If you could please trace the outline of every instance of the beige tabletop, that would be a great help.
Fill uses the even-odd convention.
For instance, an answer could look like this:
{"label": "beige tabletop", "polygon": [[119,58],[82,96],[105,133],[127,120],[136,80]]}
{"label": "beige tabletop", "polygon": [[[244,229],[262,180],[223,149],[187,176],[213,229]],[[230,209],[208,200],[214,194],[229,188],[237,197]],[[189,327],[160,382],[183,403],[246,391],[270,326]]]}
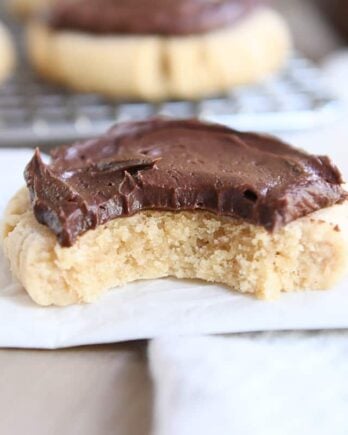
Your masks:
{"label": "beige tabletop", "polygon": [[[80,348],[67,350],[49,351],[0,350],[0,435],[24,434],[29,435],[79,435],[146,435],[151,433],[152,399],[153,394],[151,382],[146,361],[146,343],[137,342],[116,345]],[[301,0],[279,0],[277,7],[286,11],[290,22],[295,31],[296,45],[313,58],[318,59],[327,54],[337,46],[337,40],[322,23],[319,16],[310,9],[310,4]],[[308,33],[315,34],[315,38],[308,37]]]}
{"label": "beige tabletop", "polygon": [[0,350],[0,435],[24,434],[29,435],[112,435],[146,435],[150,433],[152,409],[152,388],[146,364],[146,344],[139,342],[53,351]]}

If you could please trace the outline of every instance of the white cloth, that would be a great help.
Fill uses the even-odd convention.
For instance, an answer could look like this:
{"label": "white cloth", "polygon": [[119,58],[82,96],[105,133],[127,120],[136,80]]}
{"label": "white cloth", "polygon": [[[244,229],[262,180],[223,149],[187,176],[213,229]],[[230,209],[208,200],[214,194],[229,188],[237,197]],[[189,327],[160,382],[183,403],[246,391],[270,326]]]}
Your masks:
{"label": "white cloth", "polygon": [[346,435],[348,431],[348,332],[270,333],[236,335],[229,337],[195,337],[157,339],[150,344],[150,364],[155,387],[154,435],[310,435]]}

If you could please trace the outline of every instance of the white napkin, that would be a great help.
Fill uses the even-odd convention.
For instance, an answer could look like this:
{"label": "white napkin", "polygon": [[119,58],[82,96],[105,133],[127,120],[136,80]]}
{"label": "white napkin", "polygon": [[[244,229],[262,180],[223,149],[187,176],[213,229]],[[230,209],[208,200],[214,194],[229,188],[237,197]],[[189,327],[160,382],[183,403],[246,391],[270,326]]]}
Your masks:
{"label": "white napkin", "polygon": [[207,337],[163,338],[151,342],[149,354],[151,369],[155,387],[155,398],[154,435],[294,435],[329,435],[346,435],[348,431],[348,332],[329,332],[244,334],[227,337]]}

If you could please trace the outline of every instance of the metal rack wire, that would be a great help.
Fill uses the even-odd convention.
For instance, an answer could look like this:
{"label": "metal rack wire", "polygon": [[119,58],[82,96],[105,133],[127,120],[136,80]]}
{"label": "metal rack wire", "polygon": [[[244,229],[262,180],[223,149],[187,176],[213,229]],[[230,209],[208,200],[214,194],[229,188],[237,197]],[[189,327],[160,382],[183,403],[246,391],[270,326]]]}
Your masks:
{"label": "metal rack wire", "polygon": [[[0,88],[0,146],[23,145],[43,145],[55,142],[67,142],[97,135],[103,132],[115,122],[132,119],[142,119],[159,115],[166,115],[181,118],[194,117],[226,124],[238,129],[274,132],[304,129],[330,122],[340,114],[340,102],[329,94],[324,82],[321,71],[307,60],[295,54],[289,61],[287,66],[281,73],[268,79],[257,85],[238,88],[223,96],[196,101],[170,101],[159,104],[151,104],[139,102],[113,102],[94,94],[71,93],[47,83],[37,77],[23,60],[15,76],[6,84]],[[21,30],[11,23],[19,46],[21,39]]]}

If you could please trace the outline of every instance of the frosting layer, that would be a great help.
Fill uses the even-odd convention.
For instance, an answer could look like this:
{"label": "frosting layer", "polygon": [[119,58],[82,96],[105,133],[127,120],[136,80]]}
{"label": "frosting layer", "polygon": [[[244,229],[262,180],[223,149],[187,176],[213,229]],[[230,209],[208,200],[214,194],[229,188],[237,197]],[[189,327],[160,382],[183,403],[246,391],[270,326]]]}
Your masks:
{"label": "frosting layer", "polygon": [[49,24],[53,28],[101,34],[146,34],[169,35],[183,35],[203,33],[231,25],[247,14],[258,5],[265,2],[261,0],[75,0],[55,3],[49,15]]}
{"label": "frosting layer", "polygon": [[326,156],[314,156],[292,147],[271,136],[239,132],[220,125],[204,123],[196,120],[168,120],[159,118],[147,121],[123,123],[115,126],[100,138],[57,148],[52,154],[52,162],[45,165],[37,149],[25,172],[25,177],[31,196],[34,214],[39,222],[49,227],[56,235],[61,246],[71,246],[85,232],[118,217],[129,216],[142,210],[191,211],[203,210],[260,225],[271,231],[312,212],[344,200],[347,196],[342,187],[342,179],[338,170]]}

